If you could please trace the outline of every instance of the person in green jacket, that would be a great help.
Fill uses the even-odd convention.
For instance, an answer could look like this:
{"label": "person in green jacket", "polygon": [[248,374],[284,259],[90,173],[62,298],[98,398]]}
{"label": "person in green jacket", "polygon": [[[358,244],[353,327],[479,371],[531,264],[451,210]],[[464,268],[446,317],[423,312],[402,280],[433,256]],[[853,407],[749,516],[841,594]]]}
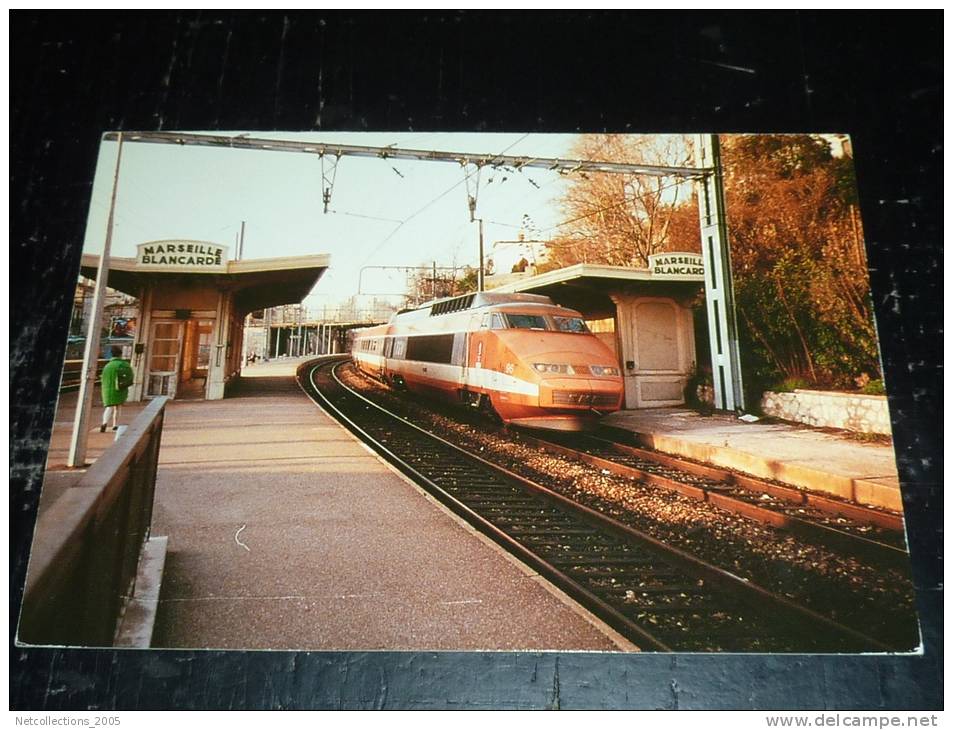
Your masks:
{"label": "person in green jacket", "polygon": [[105,432],[110,416],[112,416],[112,430],[117,430],[121,406],[127,399],[129,386],[133,383],[134,373],[129,363],[121,358],[122,351],[120,347],[115,345],[110,348],[112,357],[105,367],[101,375],[101,391],[104,408],[100,432]]}

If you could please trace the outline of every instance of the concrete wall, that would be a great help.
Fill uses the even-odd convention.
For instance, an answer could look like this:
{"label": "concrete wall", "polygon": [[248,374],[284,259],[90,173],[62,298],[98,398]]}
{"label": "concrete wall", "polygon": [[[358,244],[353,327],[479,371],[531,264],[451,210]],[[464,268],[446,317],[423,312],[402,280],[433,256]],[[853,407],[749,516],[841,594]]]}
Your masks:
{"label": "concrete wall", "polygon": [[764,392],[761,403],[761,409],[766,415],[819,427],[829,427],[864,433],[891,435],[891,430],[887,400],[884,396],[805,390],[796,390],[789,393]]}

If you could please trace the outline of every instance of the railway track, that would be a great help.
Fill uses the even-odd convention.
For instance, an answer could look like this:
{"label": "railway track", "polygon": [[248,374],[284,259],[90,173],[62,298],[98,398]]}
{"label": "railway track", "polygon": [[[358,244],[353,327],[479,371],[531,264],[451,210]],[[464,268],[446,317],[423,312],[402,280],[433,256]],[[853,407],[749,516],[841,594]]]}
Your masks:
{"label": "railway track", "polygon": [[660,651],[783,652],[836,652],[883,651],[891,647],[769,592],[519,476],[486,461],[390,413],[344,386],[332,373],[339,360],[317,363],[308,363],[299,370],[299,383],[317,402],[383,456],[478,529],[517,556],[641,648]]}
{"label": "railway track", "polygon": [[705,465],[631,446],[617,441],[586,434],[533,436],[522,432],[519,437],[523,442],[553,453],[573,458],[621,477],[671,490],[786,531],[807,540],[855,557],[877,566],[905,569],[909,564],[909,555],[905,548],[902,517],[885,512],[847,503]]}

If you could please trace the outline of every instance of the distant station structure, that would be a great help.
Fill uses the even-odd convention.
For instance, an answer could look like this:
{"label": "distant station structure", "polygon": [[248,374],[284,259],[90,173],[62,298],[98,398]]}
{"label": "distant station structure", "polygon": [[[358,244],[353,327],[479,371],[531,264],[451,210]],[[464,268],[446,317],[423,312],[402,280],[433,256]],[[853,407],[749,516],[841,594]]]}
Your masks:
{"label": "distant station structure", "polygon": [[685,401],[685,388],[694,371],[708,359],[707,354],[699,358],[696,347],[693,311],[699,305],[704,285],[704,266],[700,254],[674,252],[650,256],[647,268],[580,264],[535,275],[487,277],[487,287],[494,290],[548,295],[557,303],[581,311],[592,331],[614,350],[619,361],[625,383],[624,407],[630,409],[682,405]]}
{"label": "distant station structure", "polygon": [[[302,302],[331,263],[328,255],[238,260],[228,259],[228,247],[208,241],[164,240],[138,244],[136,258],[110,257],[107,285],[112,289],[137,298],[140,310],[128,353],[136,378],[130,390],[130,400],[137,401],[156,396],[187,396],[212,400],[224,398],[226,385],[240,373],[245,354],[244,327],[247,314],[273,307]],[[80,274],[88,279],[96,279],[99,255],[83,254]]]}
{"label": "distant station structure", "polygon": [[386,310],[358,311],[354,308],[336,308],[319,313],[311,312],[301,304],[279,306],[253,312],[245,320],[245,361],[269,360],[284,357],[299,357],[314,355],[336,354],[348,351],[350,334],[353,330],[386,322],[397,307]]}

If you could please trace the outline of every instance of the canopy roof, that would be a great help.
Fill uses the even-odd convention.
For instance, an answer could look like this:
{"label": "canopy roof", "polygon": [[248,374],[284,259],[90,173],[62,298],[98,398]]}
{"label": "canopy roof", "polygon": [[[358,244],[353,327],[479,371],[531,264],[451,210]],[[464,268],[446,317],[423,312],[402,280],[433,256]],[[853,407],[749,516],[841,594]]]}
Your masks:
{"label": "canopy roof", "polygon": [[[592,318],[612,316],[616,308],[610,295],[619,294],[671,297],[680,300],[686,300],[696,296],[703,287],[704,275],[689,275],[665,278],[654,276],[649,269],[589,264],[577,264],[572,266],[514,280],[490,290],[504,292],[529,292],[548,296],[557,304],[580,311]],[[488,284],[492,285],[492,280],[488,278]]]}
{"label": "canopy roof", "polygon": [[[319,255],[228,261],[224,271],[204,272],[164,271],[139,267],[135,258],[110,257],[107,286],[139,298],[145,288],[173,282],[205,285],[212,288],[233,292],[237,309],[242,313],[269,307],[298,303],[308,295],[330,264],[330,256],[326,254]],[[87,278],[96,279],[100,257],[96,254],[82,254],[80,273]]]}

